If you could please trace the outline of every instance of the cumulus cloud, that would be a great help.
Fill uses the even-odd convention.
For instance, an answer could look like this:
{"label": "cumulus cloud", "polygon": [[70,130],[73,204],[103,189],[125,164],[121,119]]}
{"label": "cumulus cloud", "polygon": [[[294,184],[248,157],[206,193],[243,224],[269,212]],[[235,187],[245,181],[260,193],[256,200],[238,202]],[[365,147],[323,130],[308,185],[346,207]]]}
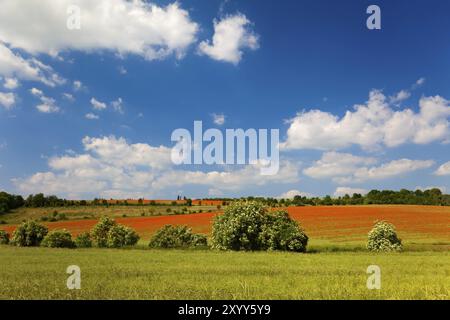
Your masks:
{"label": "cumulus cloud", "polygon": [[443,176],[450,175],[450,161],[441,165],[435,172],[435,174],[439,176]]}
{"label": "cumulus cloud", "polygon": [[6,93],[0,92],[0,106],[2,106],[6,109],[11,109],[14,105],[16,101],[15,96],[13,93]]}
{"label": "cumulus cloud", "polygon": [[[14,79],[5,84],[14,87],[14,82],[18,79],[33,81],[38,81],[52,87],[59,85],[64,84],[66,80],[59,76],[50,66],[46,65],[35,58],[24,59],[20,54],[14,52],[2,42],[2,27],[0,26],[0,76],[12,79]],[[0,10],[0,15],[5,14],[2,2],[2,10]],[[0,25],[2,24],[2,19],[0,16]],[[19,28],[22,29],[35,29],[33,28]]]}
{"label": "cumulus cloud", "polygon": [[39,172],[27,178],[13,179],[14,183],[21,192],[28,193],[42,192],[66,196],[81,197],[97,196],[106,197],[149,197],[162,190],[189,185],[205,186],[212,190],[218,186],[224,190],[241,190],[249,186],[279,183],[292,183],[298,181],[298,169],[296,163],[282,162],[278,174],[273,176],[260,176],[260,164],[237,167],[226,167],[221,171],[191,171],[175,168],[171,160],[171,149],[164,146],[154,147],[150,145],[141,143],[130,144],[123,138],[110,137],[85,137],[82,141],[85,153],[79,154],[68,154],[50,158],[48,162],[50,170],[46,172]]}
{"label": "cumulus cloud", "polygon": [[107,107],[106,103],[98,101],[97,99],[93,98],[91,98],[90,102],[92,106],[95,110],[103,110],[107,108]]}
{"label": "cumulus cloud", "polygon": [[245,15],[239,13],[234,15],[226,17],[219,21],[214,21],[214,33],[211,44],[210,41],[202,41],[198,47],[200,54],[204,54],[215,60],[237,64],[241,61],[244,49],[256,50],[259,46],[258,37],[250,28],[251,22],[247,19]]}
{"label": "cumulus cloud", "polygon": [[72,86],[73,86],[73,90],[75,91],[79,91],[85,88],[82,82],[78,80],[74,80]]}
{"label": "cumulus cloud", "polygon": [[368,102],[363,105],[356,105],[352,111],[347,111],[342,118],[327,112],[314,110],[298,113],[296,117],[289,120],[289,125],[286,141],[280,145],[285,149],[302,149],[335,150],[346,148],[356,144],[364,149],[375,149],[382,146],[395,147],[406,143],[425,144],[437,141],[443,142],[448,141],[450,134],[450,125],[448,119],[450,115],[449,101],[439,96],[429,97],[422,97],[419,102],[420,109],[417,113],[410,109],[394,110],[390,107],[386,97],[381,91],[375,90],[370,92]]}
{"label": "cumulus cloud", "polygon": [[360,183],[369,180],[379,180],[391,178],[422,169],[429,168],[434,165],[434,161],[430,160],[421,160],[401,159],[378,165],[373,165],[378,161],[373,158],[355,156],[347,153],[328,152],[323,154],[322,158],[314,163],[311,167],[305,169],[303,173],[308,176],[317,179],[322,179],[327,178],[339,184],[354,183]]}
{"label": "cumulus cloud", "polygon": [[30,88],[30,92],[39,99],[41,103],[36,106],[36,108],[39,112],[44,113],[55,113],[60,111],[60,109],[56,104],[56,103],[55,99],[48,97],[44,95],[43,91],[36,88],[32,88],[31,90]]}
{"label": "cumulus cloud", "polygon": [[99,116],[95,114],[91,113],[87,113],[85,116],[86,119],[91,120],[98,120],[99,118]]}
{"label": "cumulus cloud", "polygon": [[225,124],[225,120],[226,118],[224,114],[219,114],[213,113],[212,116],[214,124],[221,126],[221,125]]}
{"label": "cumulus cloud", "polygon": [[[134,54],[139,55],[149,60],[160,59],[172,54],[179,58],[183,56],[187,49],[195,40],[198,29],[198,25],[190,19],[189,13],[176,2],[163,7],[158,5],[139,0],[130,1],[124,0],[60,0],[56,1],[50,0],[33,1],[23,0],[3,0],[0,15],[0,39],[15,48],[19,48],[33,54],[40,53],[46,53],[55,56],[62,51],[71,50],[89,51],[100,50],[108,50],[121,55],[128,54]],[[76,20],[75,12],[68,13],[68,9],[74,5],[80,7],[80,28],[71,30],[68,26],[68,19]]]}
{"label": "cumulus cloud", "polygon": [[342,187],[338,187],[334,193],[334,196],[337,197],[342,197],[346,195],[352,196],[354,194],[359,194],[364,195],[368,193],[368,190],[360,188]]}
{"label": "cumulus cloud", "polygon": [[113,109],[114,110],[119,113],[123,114],[124,113],[123,106],[123,101],[120,97],[112,102],[111,101],[111,105]]}
{"label": "cumulus cloud", "polygon": [[292,189],[294,190],[290,190],[276,197],[278,199],[292,199],[296,196],[308,197],[309,198],[314,197],[314,195],[310,193],[300,191],[296,189]]}
{"label": "cumulus cloud", "polygon": [[7,89],[13,90],[17,88],[19,86],[19,82],[18,79],[14,78],[6,78],[4,82],[4,87]]}

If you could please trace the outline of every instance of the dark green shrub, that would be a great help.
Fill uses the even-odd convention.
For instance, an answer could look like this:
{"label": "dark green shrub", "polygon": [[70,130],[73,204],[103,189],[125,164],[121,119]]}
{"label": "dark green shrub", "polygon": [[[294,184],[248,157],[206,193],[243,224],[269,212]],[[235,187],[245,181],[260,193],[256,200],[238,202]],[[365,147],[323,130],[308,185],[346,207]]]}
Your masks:
{"label": "dark green shrub", "polygon": [[45,247],[56,248],[73,248],[75,247],[75,243],[73,242],[71,234],[66,230],[55,230],[50,232],[44,237],[44,238],[41,243],[41,246]]}
{"label": "dark green shrub", "polygon": [[402,245],[401,241],[398,237],[394,226],[386,221],[381,221],[376,223],[372,230],[368,233],[368,238],[367,249],[370,251],[381,252],[402,251]]}
{"label": "dark green shrub", "polygon": [[132,229],[128,227],[121,225],[115,225],[109,230],[107,243],[108,247],[113,248],[118,248],[126,246],[132,246],[136,244],[139,240],[139,235]]}
{"label": "dark green shrub", "polygon": [[92,242],[91,237],[89,232],[85,232],[80,234],[75,238],[75,243],[76,247],[81,248],[88,248],[92,247]]}
{"label": "dark green shrub", "polygon": [[112,227],[116,226],[117,224],[114,220],[108,217],[102,217],[99,221],[93,228],[90,233],[91,234],[91,238],[94,244],[99,247],[107,247],[108,245],[108,233]]}
{"label": "dark green shrub", "polygon": [[6,231],[2,230],[0,230],[0,245],[3,244],[9,244],[9,240],[10,236]]}
{"label": "dark green shrub", "polygon": [[206,236],[192,233],[192,230],[186,226],[178,226],[166,225],[158,230],[154,235],[150,241],[149,246],[153,248],[183,248],[199,246],[207,246],[207,241]]}
{"label": "dark green shrub", "polygon": [[305,252],[308,241],[308,237],[300,227],[298,223],[295,220],[291,219],[286,211],[278,211],[267,214],[266,221],[262,228],[260,236],[261,244],[261,249],[266,250],[279,250],[284,251]]}
{"label": "dark green shrub", "polygon": [[20,246],[39,246],[41,242],[48,232],[48,228],[44,226],[33,221],[26,221],[19,226],[14,232],[11,241],[13,245]]}

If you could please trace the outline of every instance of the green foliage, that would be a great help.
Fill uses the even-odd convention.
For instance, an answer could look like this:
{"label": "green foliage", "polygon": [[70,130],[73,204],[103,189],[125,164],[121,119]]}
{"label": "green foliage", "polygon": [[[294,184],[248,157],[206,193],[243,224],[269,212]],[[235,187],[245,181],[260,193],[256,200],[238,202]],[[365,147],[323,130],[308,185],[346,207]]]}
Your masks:
{"label": "green foliage", "polygon": [[101,247],[105,247],[116,248],[126,246],[130,246],[134,245],[138,242],[139,238],[138,234],[132,229],[116,223],[116,221],[108,217],[102,217],[98,223],[94,227],[91,231],[91,237],[96,246]]}
{"label": "green foliage", "polygon": [[199,234],[194,234],[191,229],[186,226],[178,226],[166,225],[157,231],[154,235],[150,241],[149,246],[153,248],[181,248],[201,246],[207,246],[207,240],[206,236]]}
{"label": "green foliage", "polygon": [[286,211],[269,212],[266,207],[259,202],[255,201],[243,201],[233,203],[225,209],[225,213],[216,217],[213,224],[212,241],[213,248],[224,250],[277,250],[301,252],[305,252],[308,240],[307,236],[295,220],[291,219]]}
{"label": "green foliage", "polygon": [[0,214],[6,213],[10,210],[18,208],[24,205],[24,201],[21,195],[12,195],[5,192],[0,192]]}
{"label": "green foliage", "polygon": [[50,232],[44,237],[44,238],[41,243],[41,246],[45,247],[54,248],[74,248],[75,244],[70,233],[66,230],[55,230]]}
{"label": "green foliage", "polygon": [[92,229],[90,234],[94,244],[98,247],[107,247],[108,245],[108,233],[113,227],[117,225],[117,223],[112,219],[108,217],[102,217],[96,225]]}
{"label": "green foliage", "polygon": [[0,245],[3,244],[9,244],[10,235],[5,231],[4,230],[0,230]]}
{"label": "green foliage", "polygon": [[261,234],[260,232],[261,249],[270,250],[292,251],[297,252],[305,252],[308,241],[308,237],[300,227],[298,223],[295,220],[291,219],[286,211],[275,211],[277,212],[268,213],[266,217],[266,222],[262,227]]}
{"label": "green foliage", "polygon": [[92,242],[91,237],[89,232],[85,232],[80,234],[75,238],[75,241],[74,241],[77,248],[88,248],[92,247]]}
{"label": "green foliage", "polygon": [[263,226],[266,222],[266,214],[267,210],[260,202],[250,201],[241,201],[233,203],[225,209],[224,214],[216,216],[213,223],[212,236],[212,247],[217,249],[226,250],[261,250],[261,241],[260,236]]}
{"label": "green foliage", "polygon": [[107,238],[107,246],[111,248],[118,248],[126,246],[132,246],[136,244],[139,240],[139,235],[132,229],[128,227],[121,225],[115,225],[108,231]]}
{"label": "green foliage", "polygon": [[48,228],[34,221],[26,221],[19,226],[14,232],[11,241],[13,245],[20,246],[39,246],[41,242],[48,233]]}
{"label": "green foliage", "polygon": [[376,223],[372,230],[369,232],[368,237],[367,249],[370,251],[380,252],[401,251],[402,247],[401,241],[398,237],[394,226],[391,224],[384,221],[381,221]]}

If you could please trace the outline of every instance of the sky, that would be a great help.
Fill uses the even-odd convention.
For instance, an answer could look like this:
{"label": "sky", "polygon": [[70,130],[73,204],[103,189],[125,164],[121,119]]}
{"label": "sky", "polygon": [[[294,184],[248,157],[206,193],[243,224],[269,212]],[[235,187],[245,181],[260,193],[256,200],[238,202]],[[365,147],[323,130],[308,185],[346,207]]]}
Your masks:
{"label": "sky", "polygon": [[[450,3],[443,1],[334,1],[182,0],[178,1],[74,0],[51,1],[0,0],[0,190],[25,195],[41,192],[74,199],[111,198],[174,198],[179,195],[195,198],[248,196],[291,197],[297,194],[319,196],[364,193],[372,189],[424,189],[436,187],[450,193],[450,58]],[[178,128],[193,130],[194,121],[202,121],[204,128],[231,129],[280,129],[280,169],[276,175],[261,176],[257,164],[237,165],[175,165],[171,160],[171,133]],[[368,5],[379,5],[382,29],[370,30],[366,26]]]}

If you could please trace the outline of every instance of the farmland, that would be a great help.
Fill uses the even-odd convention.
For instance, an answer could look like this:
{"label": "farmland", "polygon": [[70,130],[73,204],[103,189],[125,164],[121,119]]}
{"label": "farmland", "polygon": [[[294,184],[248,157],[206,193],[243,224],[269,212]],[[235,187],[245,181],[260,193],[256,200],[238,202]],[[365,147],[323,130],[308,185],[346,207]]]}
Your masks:
{"label": "farmland", "polygon": [[[204,208],[202,213],[179,214],[167,214],[162,208],[159,215],[141,216],[141,210],[150,210],[151,206],[112,206],[108,208],[60,208],[54,209],[66,213],[68,220],[44,223],[51,229],[66,228],[74,235],[91,229],[101,215],[115,216],[117,222],[130,226],[140,234],[141,240],[135,249],[63,249],[0,247],[1,270],[0,275],[0,299],[238,299],[450,299],[450,208],[435,206],[376,205],[370,206],[288,207],[289,214],[302,225],[310,239],[307,254],[276,252],[221,252],[201,249],[181,250],[156,250],[148,248],[148,240],[155,231],[166,224],[189,225],[196,232],[207,234],[211,231],[211,221],[219,212],[206,212],[214,207]],[[364,247],[368,232],[375,220],[386,220],[394,224],[405,246],[405,252],[376,254],[367,252]],[[66,285],[66,267],[74,264],[79,265],[82,271],[82,290],[67,290]],[[367,267],[374,264],[380,266],[382,273],[382,290],[370,290],[366,289]],[[35,217],[51,212],[53,208],[40,209],[21,209],[23,214]],[[93,212],[95,219],[84,219],[80,213],[86,210]],[[16,228],[16,224],[7,224],[0,227],[11,232]],[[14,211],[5,216],[13,222],[18,212]]]}

